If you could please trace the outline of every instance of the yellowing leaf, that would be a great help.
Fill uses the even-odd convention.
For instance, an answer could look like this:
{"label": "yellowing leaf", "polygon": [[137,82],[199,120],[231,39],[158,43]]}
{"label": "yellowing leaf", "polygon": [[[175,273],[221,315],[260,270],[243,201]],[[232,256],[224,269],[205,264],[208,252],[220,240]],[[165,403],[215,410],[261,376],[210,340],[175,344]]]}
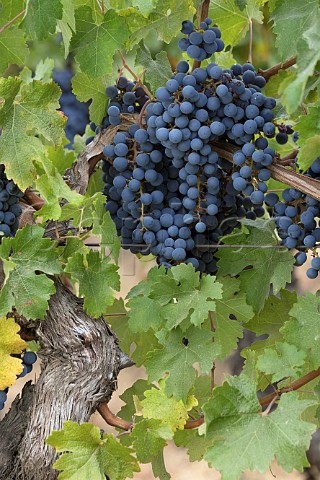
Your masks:
{"label": "yellowing leaf", "polygon": [[153,388],[144,392],[146,398],[141,401],[143,416],[145,418],[162,420],[164,424],[169,425],[174,432],[179,429],[183,429],[188,417],[188,412],[197,402],[195,398],[190,396],[186,406],[180,399],[179,401],[174,397],[168,398],[164,391],[165,387],[165,381],[159,381],[160,389]]}
{"label": "yellowing leaf", "polygon": [[27,345],[18,334],[20,327],[13,318],[0,318],[0,390],[4,390],[6,388],[11,386],[15,381],[17,376],[23,371],[21,359],[12,357],[11,354],[20,354]]}

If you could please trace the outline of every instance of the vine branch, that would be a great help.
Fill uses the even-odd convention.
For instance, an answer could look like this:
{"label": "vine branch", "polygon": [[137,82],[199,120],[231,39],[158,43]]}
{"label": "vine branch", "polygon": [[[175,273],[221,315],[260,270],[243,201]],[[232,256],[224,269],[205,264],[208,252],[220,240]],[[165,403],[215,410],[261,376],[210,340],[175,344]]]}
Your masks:
{"label": "vine branch", "polygon": [[45,203],[43,199],[39,196],[31,189],[27,189],[23,197],[27,204],[31,206],[37,211],[41,210],[44,204]]}
{"label": "vine branch", "polygon": [[0,34],[14,22],[20,17],[26,13],[26,9],[23,10],[11,20],[0,29]]}
{"label": "vine branch", "polygon": [[282,394],[297,390],[314,380],[316,378],[320,376],[320,367],[316,370],[312,371],[300,378],[291,383],[286,387],[284,387],[278,390],[278,391],[262,397],[259,401],[260,405],[263,406],[267,405],[272,401],[275,396],[281,396]]}
{"label": "vine branch", "polygon": [[[275,163],[267,167],[269,168],[272,178],[288,185],[320,201],[320,181],[288,169],[281,165],[281,158],[279,164]],[[212,144],[219,156],[232,163],[233,163],[233,155],[238,149],[237,147],[229,143],[223,142],[213,142]]]}
{"label": "vine branch", "polygon": [[[311,381],[320,376],[320,368],[307,374],[291,383],[287,386],[273,392],[273,393],[266,395],[259,399],[260,406],[268,406],[267,410],[261,414],[267,415],[270,411],[275,402],[279,399],[282,394],[297,390]],[[125,421],[112,413],[107,404],[101,404],[98,409],[98,410],[101,415],[109,425],[128,431],[132,429],[134,423]],[[204,422],[204,417],[202,414],[201,417],[195,420],[188,420],[184,426],[184,429],[192,429],[200,427]]]}
{"label": "vine branch", "polygon": [[280,70],[285,70],[289,68],[295,64],[297,59],[296,57],[291,57],[291,58],[282,63],[281,62],[268,69],[264,70],[260,69],[258,70],[258,74],[264,77],[267,82],[272,76],[273,76],[279,73]]}

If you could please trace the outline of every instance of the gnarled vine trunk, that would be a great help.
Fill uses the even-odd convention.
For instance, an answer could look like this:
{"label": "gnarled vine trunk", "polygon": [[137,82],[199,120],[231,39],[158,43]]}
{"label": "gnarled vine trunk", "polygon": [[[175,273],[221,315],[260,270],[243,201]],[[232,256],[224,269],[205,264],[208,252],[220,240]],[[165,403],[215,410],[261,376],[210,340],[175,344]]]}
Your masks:
{"label": "gnarled vine trunk", "polygon": [[[11,458],[11,465],[8,469],[8,461],[0,464],[0,478],[4,480],[14,479],[33,480],[54,480],[58,473],[51,468],[57,456],[55,450],[46,444],[45,440],[53,430],[61,429],[65,420],[72,420],[80,423],[88,420],[100,402],[109,400],[116,387],[119,370],[131,363],[118,347],[117,339],[103,318],[94,319],[83,311],[83,302],[65,288],[60,282],[56,281],[56,293],[51,299],[48,313],[44,321],[38,324],[37,335],[42,347],[38,354],[41,360],[41,373],[26,405],[20,402],[20,407],[9,413],[7,417],[0,425],[1,450],[6,453],[6,458]],[[12,422],[16,422],[23,419],[25,430],[23,435],[15,439],[16,432],[11,430],[10,435],[6,428]],[[11,444],[16,439],[16,445]]]}

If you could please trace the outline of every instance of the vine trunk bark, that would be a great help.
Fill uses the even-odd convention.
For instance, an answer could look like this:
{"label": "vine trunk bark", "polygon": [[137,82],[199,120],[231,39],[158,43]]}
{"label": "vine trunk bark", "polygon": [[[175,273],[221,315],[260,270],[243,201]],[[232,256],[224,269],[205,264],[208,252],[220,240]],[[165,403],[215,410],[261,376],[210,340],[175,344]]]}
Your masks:
{"label": "vine trunk bark", "polygon": [[[56,281],[56,294],[51,298],[49,311],[44,321],[38,324],[37,335],[42,347],[38,354],[41,360],[41,374],[35,386],[27,387],[28,397],[25,393],[20,401],[16,400],[15,405],[0,424],[0,480],[53,480],[57,478],[57,472],[51,468],[57,456],[55,450],[44,442],[52,431],[61,429],[65,420],[72,420],[79,423],[88,421],[91,415],[97,408],[100,402],[109,400],[117,385],[117,377],[120,370],[132,363],[119,349],[117,339],[103,318],[94,319],[83,311],[83,302],[64,287],[60,282]],[[19,429],[16,435],[18,425]]]}

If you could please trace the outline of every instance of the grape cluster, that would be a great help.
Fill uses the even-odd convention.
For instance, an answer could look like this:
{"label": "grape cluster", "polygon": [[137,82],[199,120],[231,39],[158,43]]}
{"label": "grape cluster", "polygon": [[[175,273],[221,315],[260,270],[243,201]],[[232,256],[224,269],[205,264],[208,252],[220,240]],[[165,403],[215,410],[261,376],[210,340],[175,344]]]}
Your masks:
{"label": "grape cluster", "polygon": [[[268,192],[267,182],[271,177],[269,167],[276,157],[276,151],[269,146],[268,139],[275,137],[279,144],[285,144],[293,131],[291,125],[277,124],[274,120],[275,99],[264,95],[261,91],[266,82],[250,63],[236,64],[229,69],[224,69],[212,62],[205,68],[200,67],[189,73],[189,62],[180,61],[172,78],[156,91],[156,99],[146,107],[145,125],[132,124],[127,132],[117,132],[112,143],[104,147],[103,177],[105,184],[104,192],[107,197],[106,207],[115,222],[123,247],[143,255],[154,254],[159,264],[169,267],[181,262],[191,263],[200,272],[217,273],[216,252],[222,236],[231,233],[244,217],[251,220],[264,216],[266,208],[275,218],[282,244],[291,249],[314,248],[320,239],[315,217],[319,216],[319,205],[317,201],[293,189],[284,190],[282,201],[275,192]],[[107,120],[104,126],[120,124],[124,92],[118,93],[109,103]],[[220,157],[221,150],[232,152],[230,162]],[[300,250],[296,256],[296,265],[301,264],[306,253]],[[183,31],[191,35],[191,23],[183,22]],[[314,276],[318,266],[318,260],[314,258],[310,275]],[[317,160],[306,175],[317,175]]]}
{"label": "grape cluster", "polygon": [[72,91],[71,80],[73,76],[72,70],[69,68],[65,68],[62,70],[55,70],[53,76],[54,80],[57,82],[61,89],[62,93],[59,100],[62,112],[68,117],[65,129],[66,136],[71,143],[65,148],[72,149],[75,135],[83,135],[85,131],[86,127],[89,122],[89,102],[80,102]]}
{"label": "grape cluster", "polygon": [[[277,194],[273,193],[270,206],[273,208],[273,213],[278,229],[278,234],[281,239],[281,243],[289,249],[297,249],[298,251],[295,255],[295,262],[296,266],[302,266],[307,260],[307,256],[306,252],[310,250],[314,257],[311,261],[311,266],[306,273],[308,278],[313,279],[318,277],[320,269],[320,258],[318,257],[317,248],[320,243],[320,202],[294,188],[288,188],[282,191],[282,199],[280,200]],[[317,158],[305,174],[307,176],[320,180],[320,158]]]}
{"label": "grape cluster", "polygon": [[[265,124],[268,137],[274,136],[276,130],[272,122],[275,100],[259,93],[265,79],[256,75],[251,64],[235,65],[229,70],[223,70],[213,62],[206,69],[198,68],[189,74],[189,64],[183,60],[177,66],[177,72],[167,83],[156,91],[157,101],[148,105],[146,111],[147,129],[133,123],[127,133],[116,133],[113,144],[105,146],[104,154],[107,160],[103,163],[105,187],[104,192],[108,198],[106,209],[111,213],[122,239],[123,247],[144,255],[151,253],[157,257],[159,263],[167,266],[184,261],[189,262],[202,272],[216,273],[218,261],[214,256],[220,237],[231,232],[239,223],[240,218],[254,219],[264,215],[263,201],[267,187],[265,183],[271,176],[267,168],[276,154],[268,145],[264,130]],[[220,140],[242,146],[234,155],[234,165],[220,158],[211,143]],[[249,70],[252,75],[244,75]]]}
{"label": "grape cluster", "polygon": [[216,52],[221,52],[224,48],[224,43],[221,37],[221,31],[217,26],[209,27],[212,23],[212,18],[207,18],[202,22],[200,22],[199,29],[197,30],[192,22],[188,20],[183,22],[181,32],[188,36],[179,40],[178,45],[181,51],[185,51],[190,58],[197,60],[201,62]]}
{"label": "grape cluster", "polygon": [[[121,75],[118,79],[116,84],[106,88],[106,95],[110,98],[107,108],[107,113],[102,122],[101,126],[97,126],[93,123],[91,123],[91,128],[96,134],[99,133],[101,128],[106,128],[111,125],[121,125],[121,115],[139,113],[144,105],[149,99],[144,89],[135,81],[131,82],[125,76]],[[89,136],[86,141],[87,144],[93,140],[94,136]]]}
{"label": "grape cluster", "polygon": [[9,181],[5,173],[5,169],[4,165],[0,165],[0,242],[2,236],[10,237],[14,236],[19,226],[19,218],[22,212],[22,210],[19,204],[19,199],[24,195],[13,181]]}
{"label": "grape cluster", "polygon": [[[33,365],[36,361],[37,360],[37,356],[34,352],[30,351],[27,352],[23,354],[22,361],[23,370],[22,373],[16,378],[21,378],[23,377],[32,371]],[[0,409],[1,411],[4,407],[7,397],[8,389],[4,389],[6,390],[0,390]]]}

